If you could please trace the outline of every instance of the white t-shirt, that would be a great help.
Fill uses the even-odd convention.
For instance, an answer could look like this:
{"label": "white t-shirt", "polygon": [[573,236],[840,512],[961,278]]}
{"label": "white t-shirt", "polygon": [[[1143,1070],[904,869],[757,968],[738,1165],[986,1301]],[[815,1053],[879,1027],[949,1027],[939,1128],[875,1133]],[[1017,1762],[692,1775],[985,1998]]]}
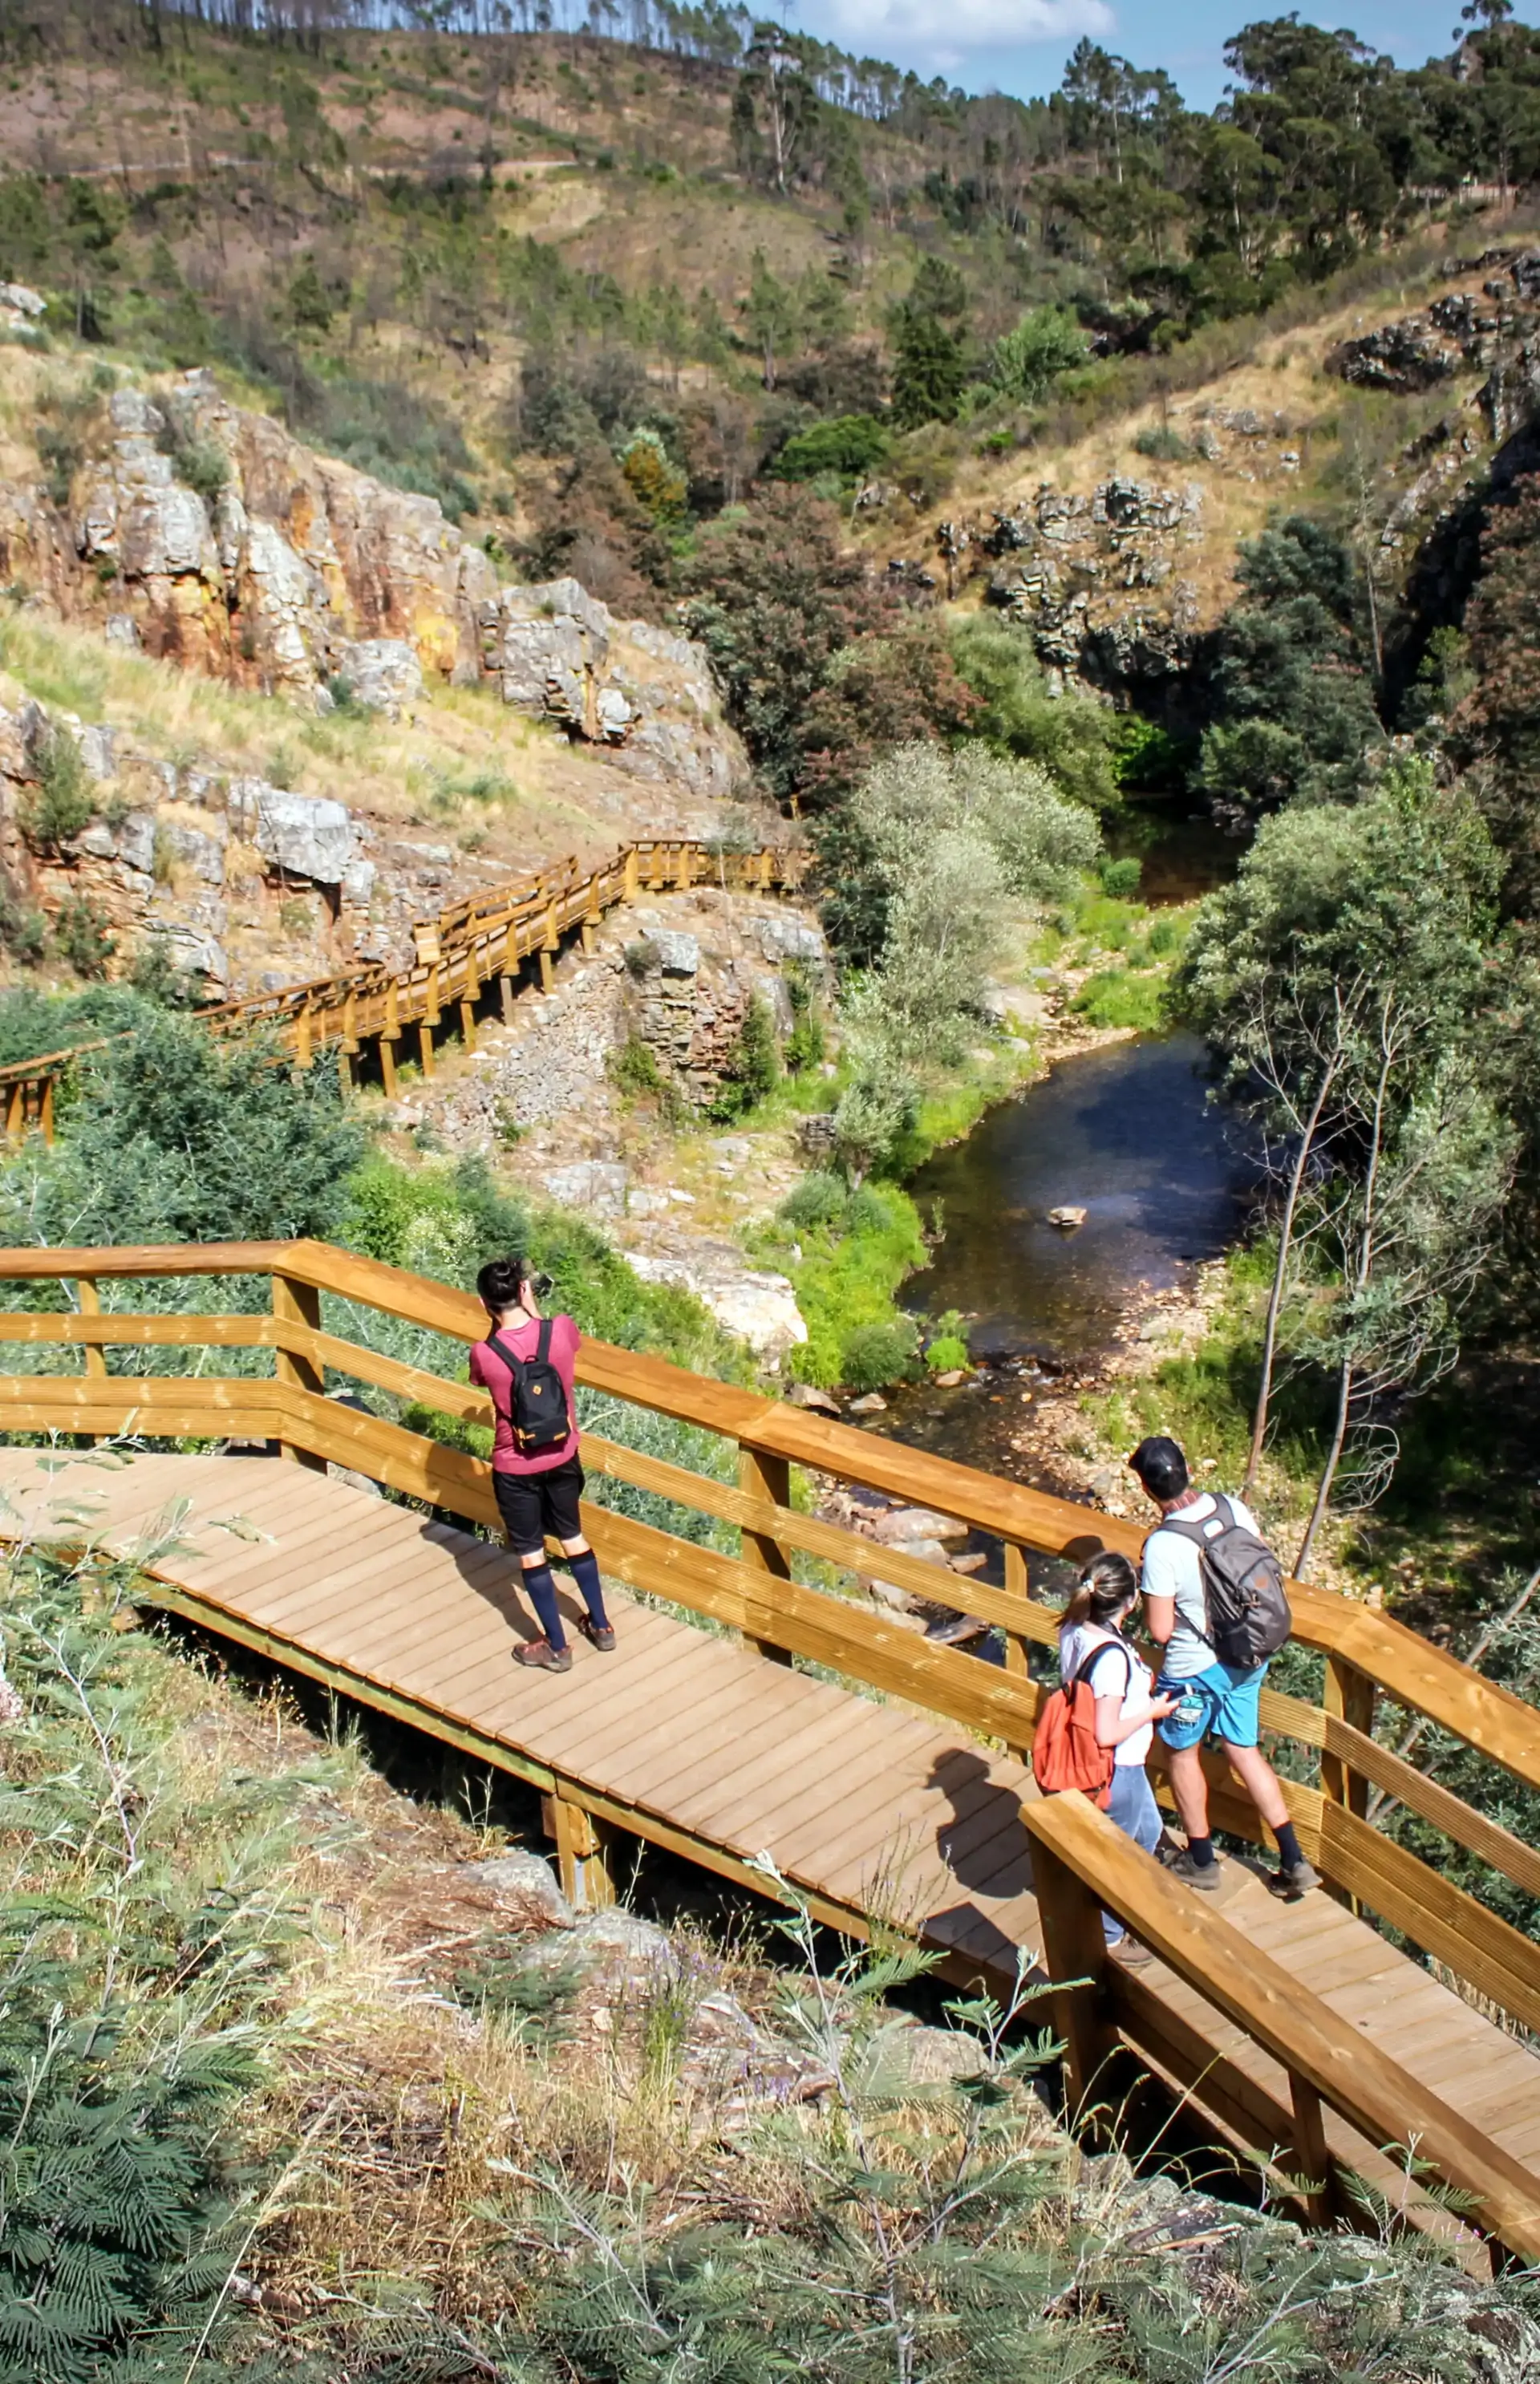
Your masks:
{"label": "white t-shirt", "polygon": [[[1198,1549],[1189,1538],[1158,1525],[1144,1545],[1141,1586],[1146,1596],[1170,1597],[1174,1601],[1175,1625],[1165,1649],[1161,1669],[1162,1677],[1180,1680],[1200,1674],[1220,1661],[1204,1631],[1206,1609]],[[1213,1520],[1215,1530],[1223,1529],[1214,1498],[1205,1492],[1182,1510],[1178,1520],[1185,1524]],[[1261,1526],[1240,1498],[1225,1494],[1236,1522],[1261,1536]]]}
{"label": "white t-shirt", "polygon": [[[1094,1648],[1099,1645],[1112,1651],[1106,1662],[1098,1661],[1087,1679],[1094,1694],[1102,1697],[1117,1694],[1122,1685],[1125,1658],[1128,1678],[1120,1710],[1120,1720],[1127,1720],[1148,1710],[1152,1687],[1150,1671],[1118,1633],[1087,1621],[1061,1631],[1059,1651],[1062,1682],[1069,1682],[1086,1662]],[[1148,1724],[1120,1743],[1114,1751],[1114,1765],[1143,1768],[1151,1745],[1152,1724]]]}

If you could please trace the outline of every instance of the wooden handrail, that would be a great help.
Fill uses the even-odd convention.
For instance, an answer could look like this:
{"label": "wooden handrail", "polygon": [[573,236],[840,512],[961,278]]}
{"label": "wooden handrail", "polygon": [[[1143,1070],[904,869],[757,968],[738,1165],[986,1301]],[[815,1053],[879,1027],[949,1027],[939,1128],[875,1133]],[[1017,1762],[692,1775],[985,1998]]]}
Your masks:
{"label": "wooden handrail", "polygon": [[[970,1615],[1044,1647],[1056,1645],[1060,1619],[1053,1609],[972,1577],[965,1583],[916,1558],[724,1481],[589,1433],[583,1436],[588,1469],[728,1523],[765,1543],[817,1558],[853,1577],[887,1583],[931,1603],[964,1603]],[[484,1392],[309,1325],[261,1313],[212,1315],[0,1311],[0,1344],[107,1348],[203,1346],[278,1349],[307,1365],[316,1383],[329,1371],[465,1422],[491,1427],[492,1406]],[[1284,1693],[1263,1689],[1261,1712],[1264,1729],[1335,1757],[1533,1895],[1540,1896],[1540,1851],[1473,1808],[1339,1716]],[[1478,1906],[1457,1888],[1446,1888],[1458,1900],[1453,1921],[1469,1946],[1479,1932]],[[1323,1829],[1319,1798],[1306,1805],[1298,1817],[1315,1839]],[[1024,1674],[1017,1686],[1035,1712],[1042,1693]],[[1229,1810],[1229,1822],[1246,1831],[1247,1808],[1236,1799]],[[1515,2016],[1533,2018],[1536,2007],[1523,1997]],[[1363,1866],[1349,1828],[1347,1858]],[[1408,1901],[1403,1887],[1394,1917],[1399,1924]],[[1499,1986],[1486,1989],[1515,2009]]]}
{"label": "wooden handrail", "polygon": [[[1055,1557],[1108,1546],[1137,1558],[1144,1535],[1131,1524],[740,1388],[699,1376],[652,1356],[585,1339],[577,1364],[580,1383],[773,1457],[882,1490],[902,1502],[923,1505],[1013,1546]],[[301,1241],[0,1251],[0,1280],[118,1279],[282,1273],[292,1280],[468,1344],[481,1336],[485,1314],[472,1295],[326,1244]],[[1298,1641],[1348,1662],[1385,1695],[1439,1723],[1531,1787],[1540,1788],[1540,1732],[1533,1707],[1378,1611],[1313,1587],[1290,1583]],[[1357,1744],[1345,1721],[1334,1734],[1333,1751],[1350,1764]]]}
{"label": "wooden handrail", "polygon": [[1117,1965],[1109,1960],[1099,1912],[1109,1908],[1169,1966],[1285,2067],[1295,2089],[1295,2154],[1308,2173],[1325,2148],[1318,2126],[1310,2126],[1310,2096],[1327,2105],[1375,2147],[1399,2146],[1468,2196],[1484,2230],[1528,2261],[1540,2259],[1540,2191],[1533,2175],[1378,2048],[1142,1852],[1082,1795],[1069,1794],[1023,1805],[1022,1819],[1034,1842],[1034,1874],[1049,1977],[1062,1984],[1073,2084],[1079,2098],[1091,2097],[1115,2041],[1111,2021],[1136,2019],[1136,2002]]}
{"label": "wooden handrail", "polygon": [[[1025,1549],[1058,1555],[1112,1542],[1136,1551],[1138,1535],[1082,1507],[1012,1484],[632,1351],[585,1341],[576,1369],[581,1384],[724,1438],[737,1449],[736,1479],[720,1479],[590,1432],[584,1448],[590,1470],[738,1528],[738,1558],[589,1502],[584,1524],[607,1572],[730,1628],[764,1654],[816,1661],[852,1682],[1025,1750],[1044,1694],[1026,1673],[1026,1648],[1056,1639],[1058,1615],[1028,1596]],[[396,1491],[494,1529],[498,1517],[489,1465],[465,1452],[325,1395],[338,1375],[473,1424],[492,1421],[485,1393],[348,1338],[346,1311],[323,1315],[323,1297],[404,1322],[462,1347],[484,1332],[481,1305],[466,1292],[323,1244],[304,1241],[0,1251],[0,1280],[74,1284],[79,1308],[0,1310],[0,1344],[81,1350],[84,1372],[0,1372],[0,1430],[168,1438],[261,1437],[301,1464],[353,1466]],[[1540,1854],[1382,1746],[1332,1695],[1332,1665],[1456,1728],[1472,1715],[1484,1733],[1461,1732],[1521,1778],[1540,1778],[1534,1710],[1380,1616],[1316,1591],[1300,1598],[1300,1638],[1328,1653],[1328,1704],[1263,1690],[1263,1727],[1314,1748],[1322,1761],[1322,1787],[1285,1780],[1284,1793],[1305,1849],[1329,1880],[1526,2027],[1540,2034],[1540,1948],[1431,1865],[1377,1830],[1336,1782],[1379,1785],[1529,1894],[1540,1894]],[[1470,2149],[1435,2097],[1385,2109],[1392,2064],[1365,2067],[1362,2038],[1348,2030],[1360,2070],[1356,2102],[1342,2085],[1339,2041],[1293,2006],[1286,2053],[1267,2033],[1272,1968],[1248,1944],[1234,1961],[1210,1911],[1198,1909],[1203,1946],[1175,1928],[1171,1910],[1119,1901],[1173,1891],[1112,1831],[1135,1869],[1107,1871],[1109,1831],[1094,1813],[1092,1839],[1037,1846],[1046,1895],[1104,1901],[1290,2068],[1295,2099],[1286,2112],[1244,2079],[1215,2082],[1212,2056],[1170,2008],[1121,1972],[1108,1987],[1130,2041],[1178,2073],[1187,2047],[1216,2110],[1246,2109],[1273,2144],[1289,2141],[1312,2177],[1324,2162],[1320,2101],[1379,2141],[1435,2131],[1420,2148],[1453,2183],[1467,2184]],[[957,1577],[794,1507],[792,1462],[931,1507],[1004,1541],[1006,1587]],[[1008,1666],[984,1665],[848,1596],[794,1577],[795,1554],[956,1606],[1005,1631]],[[98,1286],[110,1280],[243,1277],[271,1288],[269,1306],[215,1314],[105,1311]],[[271,1375],[109,1374],[104,1353],[112,1347],[270,1350]],[[1213,1808],[1217,1824],[1258,1842],[1265,1836],[1254,1808],[1215,1758]],[[1513,2179],[1487,2161],[1499,2191],[1483,2218],[1504,2241],[1525,2250],[1529,2217],[1503,2196]],[[1026,1816],[1036,1836],[1067,1827],[1062,1798]],[[1058,1925],[1061,1947],[1078,1941],[1078,1920]],[[1247,2014],[1225,1997],[1245,1981]]]}
{"label": "wooden handrail", "polygon": [[[738,1528],[739,1558],[588,1503],[584,1524],[606,1571],[736,1631],[764,1654],[813,1660],[858,1683],[1025,1750],[1043,1693],[1026,1672],[1026,1647],[1056,1639],[1058,1615],[1028,1596],[1024,1549],[1057,1554],[1102,1542],[1104,1519],[1081,1507],[988,1477],[637,1353],[584,1342],[577,1364],[580,1383],[727,1440],[737,1447],[737,1479],[722,1480],[590,1432],[584,1445],[590,1470]],[[0,1280],[74,1283],[79,1309],[0,1310],[0,1344],[81,1349],[84,1373],[0,1372],[0,1429],[159,1439],[260,1436],[303,1465],[352,1465],[396,1491],[495,1529],[491,1467],[465,1452],[325,1396],[328,1376],[360,1383],[467,1422],[491,1423],[491,1403],[478,1387],[384,1354],[347,1336],[345,1313],[323,1318],[322,1296],[408,1322],[463,1347],[485,1330],[480,1303],[462,1291],[322,1244],[302,1241],[0,1251]],[[1318,1751],[1323,1786],[1283,1783],[1304,1848],[1336,1890],[1360,1903],[1524,2026],[1540,2033],[1540,1948],[1431,1865],[1376,1830],[1352,1800],[1332,1793],[1332,1774],[1381,1786],[1530,1894],[1540,1893],[1540,1853],[1406,1764],[1340,1711],[1264,1689],[1263,1726]],[[1005,1540],[1004,1590],[927,1565],[793,1506],[792,1460],[927,1505]],[[1370,1685],[1448,1718],[1470,1695],[1466,1668],[1376,1616],[1319,1593],[1303,1606],[1301,1638],[1350,1650]],[[794,1577],[795,1554],[956,1606],[1002,1628],[1014,1661],[986,1666],[842,1594]],[[104,1311],[98,1286],[108,1280],[234,1277],[271,1285],[268,1307],[215,1315]],[[109,1374],[105,1351],[201,1347],[272,1352],[270,1375]],[[1521,1778],[1535,1748],[1534,1715],[1522,1702],[1494,1690],[1480,1714],[1493,1750]],[[1265,1836],[1256,1812],[1215,1758],[1213,1808],[1217,1824],[1258,1842]],[[1183,2026],[1162,2005],[1157,2025],[1132,1980],[1125,1991],[1151,2058],[1170,2066]],[[1310,2096],[1324,2092],[1307,2065],[1295,2070],[1301,2145],[1312,2144]],[[1259,2110],[1256,2094],[1237,2080],[1230,2102]],[[1405,1640],[1418,1652],[1410,1671],[1397,1663]],[[1212,1989],[1211,1957],[1197,1982]]]}

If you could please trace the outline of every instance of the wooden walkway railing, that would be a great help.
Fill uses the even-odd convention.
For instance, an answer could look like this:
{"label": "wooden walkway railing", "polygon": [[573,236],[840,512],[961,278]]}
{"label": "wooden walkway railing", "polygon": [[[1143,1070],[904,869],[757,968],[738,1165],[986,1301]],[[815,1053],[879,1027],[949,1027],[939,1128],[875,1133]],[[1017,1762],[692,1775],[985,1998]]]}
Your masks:
{"label": "wooden walkway railing", "polygon": [[[1029,1558],[1079,1556],[1099,1544],[1137,1555],[1141,1534],[1117,1520],[630,1351],[586,1342],[578,1367],[583,1384],[720,1437],[735,1450],[732,1480],[715,1479],[589,1433],[583,1445],[588,1469],[738,1530],[737,1557],[594,1504],[587,1525],[606,1573],[735,1631],[770,1659],[802,1658],[1020,1751],[1028,1745],[1042,1693],[1028,1674],[1028,1649],[1055,1640],[1057,1615],[1031,1596]],[[488,1466],[397,1422],[326,1396],[330,1384],[485,1425],[491,1407],[468,1383],[366,1347],[358,1309],[466,1346],[484,1329],[479,1304],[462,1292],[317,1243],[0,1251],[0,1278],[38,1286],[50,1304],[0,1311],[0,1337],[47,1365],[81,1351],[84,1370],[0,1374],[0,1430],[214,1443],[229,1435],[270,1439],[300,1465],[342,1464],[452,1515],[497,1527]],[[1368,1790],[1376,1786],[1530,1895],[1540,1895],[1540,1851],[1420,1772],[1372,1735],[1378,1700],[1427,1718],[1530,1788],[1540,1788],[1540,1722],[1534,1709],[1378,1611],[1295,1583],[1297,1639],[1325,1658],[1323,1703],[1264,1691],[1264,1727],[1314,1753],[1316,1780],[1284,1786],[1303,1844],[1339,1899],[1375,1916],[1519,2035],[1540,2036],[1540,1946],[1370,1819]],[[1320,2014],[1262,2007],[1272,1991],[1253,1960],[1247,1993],[1214,1916],[1179,1900],[1152,1865],[1058,1801],[1025,1815],[1046,1865],[1043,1908],[1054,1976],[1099,1975],[1083,1917],[1049,1925],[1061,1870],[1116,1910],[1301,2084],[1290,2124],[1309,2138],[1312,2094],[1385,2143],[1406,2139],[1375,2079],[1346,2080]],[[930,1506],[1002,1544],[1004,1586],[971,1579],[950,1593],[1005,1635],[1003,1669],[932,1644],[853,1599],[828,1572],[938,1595],[936,1570],[795,1508],[792,1467]],[[1225,2096],[1184,2028],[1167,2012],[1159,2030],[1161,2067],[1229,2122],[1266,2128],[1266,2097]],[[107,1351],[214,1350],[271,1351],[261,1373],[109,1372]],[[271,1306],[258,1313],[168,1312],[166,1287],[178,1278],[267,1278]],[[1527,2218],[1493,2186],[1490,2231],[1540,2256],[1540,2199]],[[1224,1829],[1262,1843],[1255,1810],[1216,1765],[1216,1819]],[[1140,1981],[1120,1979],[1097,2024],[1141,2042]],[[157,1307],[142,1312],[104,1306],[102,1289],[137,1280],[160,1285]],[[1453,2139],[1439,2172],[1465,2188],[1469,2165]]]}
{"label": "wooden walkway railing", "polygon": [[[199,1018],[216,1033],[266,1030],[305,1069],[321,1051],[334,1049],[348,1077],[372,1049],[387,1093],[396,1089],[397,1047],[407,1038],[424,1076],[432,1075],[435,1030],[449,1019],[467,1045],[475,1042],[477,1005],[495,986],[505,1023],[523,983],[552,989],[553,959],[575,930],[587,949],[604,913],[640,895],[714,883],[734,891],[789,891],[799,884],[806,856],[789,848],[728,851],[694,839],[652,840],[627,844],[597,867],[584,870],[573,857],[511,885],[470,897],[414,926],[416,960],[404,970],[369,964],[203,1011]],[[14,1143],[34,1129],[53,1140],[56,1085],[70,1064],[115,1038],[99,1038],[0,1068],[0,1096],[7,1136]]]}

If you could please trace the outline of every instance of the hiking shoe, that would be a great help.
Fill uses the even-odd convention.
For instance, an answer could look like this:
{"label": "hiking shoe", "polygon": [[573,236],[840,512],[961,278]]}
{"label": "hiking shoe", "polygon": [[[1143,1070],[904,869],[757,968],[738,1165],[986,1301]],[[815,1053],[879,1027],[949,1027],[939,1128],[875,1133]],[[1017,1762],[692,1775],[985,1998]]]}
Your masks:
{"label": "hiking shoe", "polygon": [[1189,1851],[1185,1849],[1165,1866],[1170,1876],[1200,1893],[1212,1894],[1220,1892],[1223,1884],[1223,1866],[1217,1857],[1209,1865],[1200,1867],[1193,1859]]}
{"label": "hiking shoe", "polygon": [[514,1661],[527,1668],[543,1669],[555,1672],[570,1671],[573,1659],[570,1648],[554,1649],[544,1637],[520,1644],[514,1651]]}
{"label": "hiking shoe", "polygon": [[1131,1933],[1126,1933],[1109,1947],[1110,1956],[1125,1968],[1141,1968],[1155,1960],[1153,1950]]}
{"label": "hiking shoe", "polygon": [[1277,1872],[1269,1874],[1266,1882],[1271,1892],[1281,1899],[1291,1902],[1302,1899],[1306,1894],[1323,1884],[1321,1875],[1309,1861],[1302,1858],[1298,1863],[1283,1866]]}
{"label": "hiking shoe", "polygon": [[579,1618],[578,1628],[583,1636],[600,1652],[613,1652],[616,1644],[615,1631],[609,1623],[598,1624],[588,1614]]}

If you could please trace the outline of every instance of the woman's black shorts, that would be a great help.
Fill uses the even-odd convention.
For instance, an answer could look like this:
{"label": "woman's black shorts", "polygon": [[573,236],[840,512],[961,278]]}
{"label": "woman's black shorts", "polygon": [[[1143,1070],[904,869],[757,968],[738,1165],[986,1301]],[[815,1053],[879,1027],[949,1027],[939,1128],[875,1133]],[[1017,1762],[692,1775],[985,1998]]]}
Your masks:
{"label": "woman's black shorts", "polygon": [[511,1551],[520,1556],[543,1548],[548,1535],[563,1543],[583,1536],[578,1503],[586,1483],[580,1459],[576,1454],[559,1465],[530,1475],[493,1471],[494,1490]]}

